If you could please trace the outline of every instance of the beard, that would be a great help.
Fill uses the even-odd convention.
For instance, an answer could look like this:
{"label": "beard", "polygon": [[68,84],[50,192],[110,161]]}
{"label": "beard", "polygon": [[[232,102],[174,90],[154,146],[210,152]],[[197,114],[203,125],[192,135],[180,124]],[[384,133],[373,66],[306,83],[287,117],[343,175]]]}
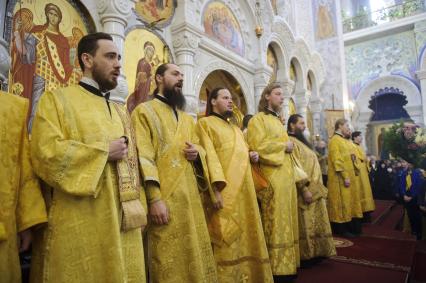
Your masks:
{"label": "beard", "polygon": [[315,149],[319,154],[324,155],[325,155],[325,147],[316,147]]}
{"label": "beard", "polygon": [[166,85],[163,91],[163,96],[167,99],[171,106],[175,107],[180,110],[184,110],[186,104],[186,100],[184,95],[183,95],[181,90],[182,84],[181,82],[180,82],[171,87],[167,86]]}
{"label": "beard", "polygon": [[278,104],[280,105],[271,105],[271,110],[272,110],[277,113],[277,114],[281,112],[282,106],[283,105]]}
{"label": "beard", "polygon": [[294,134],[296,138],[308,147],[312,149],[312,145],[311,144],[306,138],[303,133],[304,132],[299,129],[296,129]]}
{"label": "beard", "polygon": [[108,80],[104,74],[99,69],[95,63],[93,69],[92,74],[93,80],[97,82],[101,91],[108,91],[113,89],[117,87],[118,81],[116,80]]}
{"label": "beard", "polygon": [[223,115],[225,118],[231,118],[233,116],[233,112],[228,110],[224,112]]}

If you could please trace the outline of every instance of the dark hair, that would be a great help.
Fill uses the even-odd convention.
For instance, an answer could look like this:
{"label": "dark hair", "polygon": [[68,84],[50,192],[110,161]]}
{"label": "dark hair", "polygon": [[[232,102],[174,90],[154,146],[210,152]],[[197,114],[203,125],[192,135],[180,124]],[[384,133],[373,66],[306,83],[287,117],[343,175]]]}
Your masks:
{"label": "dark hair", "polygon": [[248,114],[244,116],[242,123],[243,129],[246,129],[248,126],[248,124],[250,120],[253,116],[254,115]]}
{"label": "dark hair", "polygon": [[207,102],[205,115],[208,116],[213,112],[213,108],[212,101],[213,99],[217,99],[219,95],[219,91],[228,88],[222,87],[218,87],[214,89],[208,94],[208,97]]}
{"label": "dark hair", "polygon": [[266,99],[266,95],[270,95],[273,90],[278,88],[282,88],[280,84],[276,83],[271,83],[273,84],[269,84],[263,91],[260,100],[259,99],[258,110],[260,112],[265,112],[265,110],[268,106],[268,102]]}
{"label": "dark hair", "polygon": [[337,131],[340,127],[341,126],[348,122],[346,119],[342,118],[338,119],[335,123],[335,131]]}
{"label": "dark hair", "polygon": [[97,50],[99,47],[97,42],[100,40],[104,39],[105,40],[109,40],[113,41],[113,38],[109,34],[101,32],[96,32],[98,33],[94,33],[88,34],[86,35],[81,38],[78,44],[78,60],[82,71],[84,72],[85,67],[81,57],[83,53],[87,53],[92,55],[93,56],[95,55]]}
{"label": "dark hair", "polygon": [[292,131],[290,130],[292,130],[290,125],[292,124],[296,124],[297,123],[299,119],[303,119],[303,116],[299,114],[292,114],[289,118],[287,122],[287,130],[290,135],[293,136],[308,147],[308,148],[313,149],[313,147],[311,143],[307,140],[303,133],[304,132],[297,132],[291,133]]}
{"label": "dark hair", "polygon": [[303,116],[299,114],[293,114],[288,118],[287,125],[287,131],[290,132],[292,131],[290,124],[296,124],[298,122],[299,118],[303,118]]}
{"label": "dark hair", "polygon": [[169,63],[164,63],[160,65],[159,65],[155,73],[154,79],[156,84],[156,87],[154,91],[153,90],[153,95],[157,95],[159,92],[158,86],[157,75],[164,76],[164,73],[167,71]]}
{"label": "dark hair", "polygon": [[352,134],[352,140],[353,140],[357,137],[361,135],[361,132],[359,131],[354,131]]}

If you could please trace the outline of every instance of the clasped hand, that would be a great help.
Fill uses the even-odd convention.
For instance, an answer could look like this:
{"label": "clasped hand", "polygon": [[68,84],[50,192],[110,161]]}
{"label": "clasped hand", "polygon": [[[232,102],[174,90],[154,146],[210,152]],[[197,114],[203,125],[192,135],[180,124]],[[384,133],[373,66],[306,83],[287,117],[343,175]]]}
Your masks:
{"label": "clasped hand", "polygon": [[195,161],[197,159],[198,155],[198,151],[195,146],[191,143],[189,142],[185,142],[186,146],[183,150],[185,155],[185,158],[189,161]]}

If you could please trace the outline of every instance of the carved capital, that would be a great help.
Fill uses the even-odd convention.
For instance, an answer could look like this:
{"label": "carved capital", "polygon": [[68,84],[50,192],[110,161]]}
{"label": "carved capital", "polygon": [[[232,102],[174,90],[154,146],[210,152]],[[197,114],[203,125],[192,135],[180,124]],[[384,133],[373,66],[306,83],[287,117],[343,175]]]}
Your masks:
{"label": "carved capital", "polygon": [[125,26],[127,26],[128,19],[132,13],[132,9],[134,6],[134,2],[127,0],[98,0],[97,5],[99,15],[102,23],[109,21],[113,21],[120,22]]}
{"label": "carved capital", "polygon": [[306,90],[300,90],[295,93],[294,98],[296,105],[302,107],[307,107],[309,100],[310,92]]}
{"label": "carved capital", "polygon": [[255,73],[254,84],[255,87],[265,87],[267,86],[272,73],[271,68],[258,68],[260,69],[256,69]]}
{"label": "carved capital", "polygon": [[285,79],[281,81],[279,81],[279,83],[282,87],[284,91],[284,96],[286,97],[290,97],[294,90],[295,84],[295,82],[293,80],[289,79]]}
{"label": "carved capital", "polygon": [[179,52],[179,50],[193,50],[197,49],[200,42],[200,37],[197,35],[193,33],[186,31],[184,31],[177,34],[175,34],[172,42],[174,49],[175,47],[176,52]]}

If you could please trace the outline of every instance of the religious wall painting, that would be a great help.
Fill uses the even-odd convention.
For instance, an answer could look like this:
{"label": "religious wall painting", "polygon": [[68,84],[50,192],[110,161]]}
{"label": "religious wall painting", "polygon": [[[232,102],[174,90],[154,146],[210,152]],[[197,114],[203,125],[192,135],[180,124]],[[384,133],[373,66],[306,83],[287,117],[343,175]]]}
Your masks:
{"label": "religious wall painting", "polygon": [[79,41],[88,31],[88,26],[82,14],[75,5],[65,0],[52,1],[48,0],[22,0],[13,7],[11,21],[10,41],[11,69],[9,75],[9,92],[29,99],[31,113],[29,126],[31,130],[31,122],[38,102],[44,91],[51,91],[58,88],[78,83],[82,73],[78,63],[77,46]]}
{"label": "religious wall painting", "polygon": [[[290,116],[297,113],[296,106],[296,105],[293,99],[291,98],[290,97],[289,104],[289,111],[288,116]],[[284,117],[287,119],[288,119],[288,117]]]}
{"label": "religious wall painting", "polygon": [[272,46],[270,45],[269,44],[267,51],[267,63],[272,69],[272,74],[270,78],[269,83],[271,83],[276,82],[277,78],[278,66],[278,60],[274,50]]}
{"label": "religious wall painting", "polygon": [[177,4],[176,0],[137,0],[135,4],[135,11],[138,17],[145,23],[152,26],[153,25],[161,27],[164,27],[170,24],[173,18],[175,10]]}
{"label": "religious wall painting", "polygon": [[279,14],[278,13],[277,6],[277,0],[269,0],[271,1],[271,5],[273,9],[275,15]]}
{"label": "religious wall painting", "polygon": [[317,40],[322,40],[337,36],[336,27],[336,9],[335,5],[334,0],[312,0],[313,7],[315,35]]}
{"label": "religious wall painting", "polygon": [[325,110],[325,117],[327,133],[329,138],[330,138],[333,136],[335,129],[334,131],[336,121],[339,119],[345,118],[344,115],[344,110]]}
{"label": "religious wall painting", "polygon": [[164,63],[172,62],[170,50],[167,44],[158,36],[154,33],[145,29],[139,28],[141,29],[134,29],[127,34],[124,45],[124,59],[123,68],[126,75],[129,88],[129,93],[131,94],[128,98],[128,104],[136,104],[129,106],[133,109],[138,104],[147,100],[149,100],[155,88],[154,75],[158,66]]}
{"label": "religious wall painting", "polygon": [[206,34],[211,38],[218,42],[225,47],[233,51],[242,56],[244,56],[244,44],[241,30],[238,22],[236,18],[230,9],[226,5],[221,2],[217,1],[212,1],[205,7],[203,15],[203,23]]}
{"label": "religious wall painting", "polygon": [[310,75],[308,75],[307,78],[307,90],[311,91],[311,93],[313,89],[313,85],[312,80]]}
{"label": "religious wall painting", "polygon": [[290,79],[295,82],[297,81],[297,77],[296,68],[293,61],[291,61],[289,73]]}

